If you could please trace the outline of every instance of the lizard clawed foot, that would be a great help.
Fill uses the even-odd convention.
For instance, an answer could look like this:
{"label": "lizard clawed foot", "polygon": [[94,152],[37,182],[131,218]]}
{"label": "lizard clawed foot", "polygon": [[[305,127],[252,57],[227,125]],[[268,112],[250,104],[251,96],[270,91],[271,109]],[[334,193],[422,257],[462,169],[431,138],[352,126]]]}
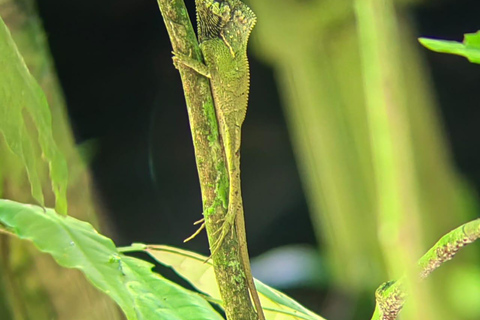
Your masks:
{"label": "lizard clawed foot", "polygon": [[[214,256],[217,252],[220,247],[228,234],[229,233],[231,232],[234,225],[235,217],[235,213],[228,211],[224,220],[223,218],[223,223],[221,227],[215,231],[214,236],[216,239],[214,243],[211,247],[211,253],[210,257]],[[216,237],[219,232],[221,234],[217,237]]]}
{"label": "lizard clawed foot", "polygon": [[178,52],[172,51],[173,56],[172,57],[173,63],[176,69],[179,69],[179,66],[183,65],[208,78],[210,78],[211,77],[210,72],[207,66],[202,62],[191,57],[192,56],[192,52],[190,52],[190,55],[186,55]]}
{"label": "lizard clawed foot", "polygon": [[191,240],[197,236],[205,227],[205,219],[203,218],[199,220],[195,222],[194,221],[194,225],[197,225],[201,223],[201,226],[189,237],[184,240],[184,244],[185,243]]}
{"label": "lizard clawed foot", "polygon": [[184,61],[191,59],[187,56],[178,52],[172,51],[172,58],[174,66],[177,70],[179,70],[179,66],[184,64],[181,62]]}
{"label": "lizard clawed foot", "polygon": [[193,223],[193,225],[197,225],[201,223],[204,224],[205,222],[205,218],[202,218],[198,220]]}

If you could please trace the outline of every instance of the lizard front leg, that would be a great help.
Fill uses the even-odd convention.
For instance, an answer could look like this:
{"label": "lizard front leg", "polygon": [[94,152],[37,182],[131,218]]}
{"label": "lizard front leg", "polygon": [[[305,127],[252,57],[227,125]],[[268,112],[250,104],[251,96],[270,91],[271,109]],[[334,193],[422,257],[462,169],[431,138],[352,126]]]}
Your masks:
{"label": "lizard front leg", "polygon": [[172,52],[173,56],[172,58],[175,68],[176,66],[177,70],[180,64],[190,68],[201,75],[207,77],[207,78],[211,78],[210,70],[209,69],[207,65],[200,61],[183,54],[175,52]]}

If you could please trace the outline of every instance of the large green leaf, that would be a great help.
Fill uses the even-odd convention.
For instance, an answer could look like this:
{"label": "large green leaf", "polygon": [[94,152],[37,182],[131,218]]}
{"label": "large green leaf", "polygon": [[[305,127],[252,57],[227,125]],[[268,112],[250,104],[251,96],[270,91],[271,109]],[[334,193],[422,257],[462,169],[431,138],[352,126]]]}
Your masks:
{"label": "large green leaf", "polygon": [[441,40],[425,38],[419,38],[419,42],[426,47],[431,50],[436,52],[453,54],[463,56],[467,58],[470,62],[480,64],[480,31],[475,32],[477,33],[465,34],[463,43],[452,41]]}
{"label": "large green leaf", "polygon": [[13,40],[9,31],[0,17],[0,129],[10,150],[18,156],[25,167],[29,178],[33,197],[43,206],[43,195],[40,181],[37,171],[37,159],[41,158],[34,153],[33,139],[28,132],[23,112],[27,111],[37,130],[39,143],[43,157],[49,164],[53,190],[56,197],[56,210],[65,215],[67,211],[66,192],[68,175],[66,161],[53,140],[51,115],[45,95],[36,81],[29,71]]}
{"label": "large green leaf", "polygon": [[212,320],[223,319],[204,299],[197,294],[181,287],[159,276],[151,271],[152,265],[142,260],[122,255],[117,250],[112,240],[100,234],[89,224],[71,217],[58,215],[54,210],[49,209],[45,210],[37,206],[22,204],[7,200],[0,200],[0,222],[11,232],[23,239],[31,240],[40,251],[48,253],[63,267],[79,269],[84,273],[91,283],[114,299],[125,313],[129,320],[185,319]]}
{"label": "large green leaf", "polygon": [[[160,263],[173,268],[175,272],[192,284],[197,289],[209,295],[214,301],[218,301],[221,305],[221,297],[216,282],[212,264],[210,260],[206,261],[207,257],[188,251],[168,246],[158,245],[133,244],[131,247],[118,248],[121,252],[138,251],[143,251],[147,253]],[[255,282],[267,320],[292,320],[296,319],[319,320],[325,319],[305,308],[291,298],[255,279]]]}

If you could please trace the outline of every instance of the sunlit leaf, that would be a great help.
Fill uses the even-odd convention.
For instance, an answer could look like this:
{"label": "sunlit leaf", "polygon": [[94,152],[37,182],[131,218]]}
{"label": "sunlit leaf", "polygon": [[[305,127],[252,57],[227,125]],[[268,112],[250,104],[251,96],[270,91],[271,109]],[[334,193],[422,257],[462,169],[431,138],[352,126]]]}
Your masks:
{"label": "sunlit leaf", "polygon": [[212,320],[223,319],[201,296],[163,278],[151,271],[152,265],[142,260],[125,256],[119,253],[111,239],[101,235],[89,224],[71,217],[58,215],[52,210],[5,200],[0,200],[0,222],[8,230],[22,239],[31,240],[40,251],[48,253],[62,266],[81,270],[93,285],[110,296],[122,309],[129,320],[186,319]]}
{"label": "sunlit leaf", "polygon": [[12,38],[8,29],[0,17],[0,130],[10,150],[18,156],[26,169],[31,186],[32,195],[40,204],[44,203],[41,185],[37,170],[37,161],[40,157],[34,153],[33,139],[29,134],[24,119],[23,112],[27,112],[36,127],[38,134],[38,140],[42,153],[42,157],[48,162],[52,181],[52,186],[56,199],[56,208],[59,213],[66,214],[67,210],[66,191],[68,175],[66,161],[53,140],[51,115],[45,95],[36,81],[30,73]]}
{"label": "sunlit leaf", "polygon": [[[206,261],[207,257],[188,251],[168,246],[158,245],[135,244],[130,247],[120,248],[120,251],[126,252],[131,251],[143,251],[149,254],[160,263],[173,268],[175,272],[192,284],[196,289],[207,294],[217,301],[221,301],[221,297],[216,283],[213,268],[211,261]],[[267,320],[290,320],[297,319],[320,320],[324,319],[302,306],[294,300],[282,293],[264,284],[257,280],[255,282]]]}
{"label": "sunlit leaf", "polygon": [[477,33],[465,34],[463,43],[458,42],[454,41],[440,40],[424,38],[419,38],[419,42],[427,48],[431,50],[436,52],[453,54],[463,56],[467,58],[470,62],[480,64],[480,31],[475,32]]}

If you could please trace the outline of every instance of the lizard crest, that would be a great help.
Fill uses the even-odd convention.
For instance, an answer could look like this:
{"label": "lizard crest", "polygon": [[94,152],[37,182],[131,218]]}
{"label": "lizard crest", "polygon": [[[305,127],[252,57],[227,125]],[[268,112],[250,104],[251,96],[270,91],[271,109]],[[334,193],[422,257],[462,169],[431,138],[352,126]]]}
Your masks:
{"label": "lizard crest", "polygon": [[198,37],[201,44],[205,41],[220,38],[229,48],[233,58],[239,52],[245,50],[251,32],[256,22],[256,16],[250,8],[242,2],[238,0],[196,0],[197,12]]}

